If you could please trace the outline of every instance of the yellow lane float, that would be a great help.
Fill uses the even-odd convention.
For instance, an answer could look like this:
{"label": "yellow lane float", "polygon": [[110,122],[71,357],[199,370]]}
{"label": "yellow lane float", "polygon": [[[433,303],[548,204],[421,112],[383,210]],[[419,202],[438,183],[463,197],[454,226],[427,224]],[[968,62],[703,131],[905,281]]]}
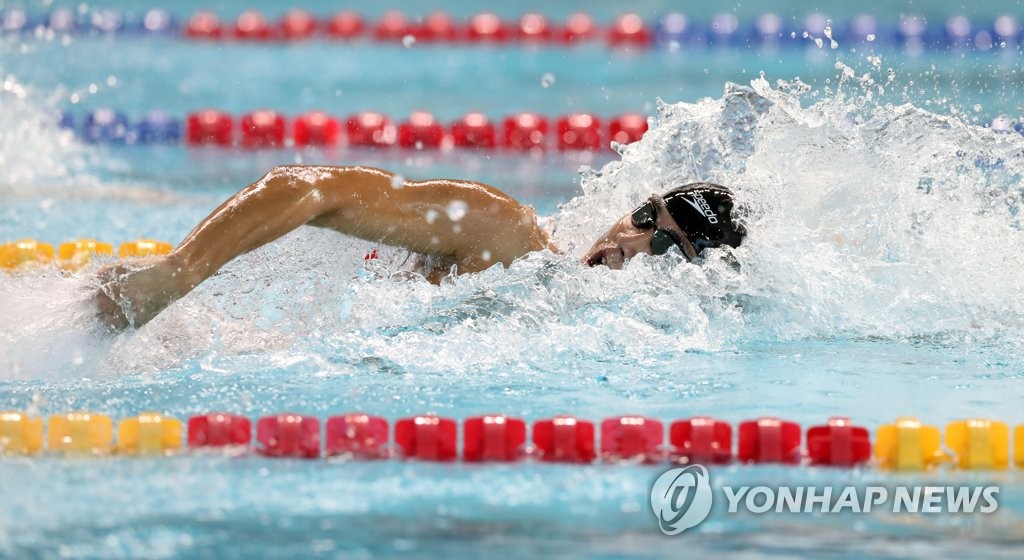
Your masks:
{"label": "yellow lane float", "polygon": [[112,256],[114,252],[111,244],[90,239],[78,239],[78,240],[66,242],[61,244],[58,249],[58,261],[61,268],[70,271],[77,271],[86,267],[90,264],[91,260],[94,255],[108,255]]}
{"label": "yellow lane float", "polygon": [[941,450],[941,436],[938,428],[930,425],[923,425],[915,418],[905,417],[898,419],[895,423],[881,426],[877,431],[875,447],[875,455],[880,467],[897,470],[924,470],[949,460],[948,456]]}
{"label": "yellow lane float", "polygon": [[133,241],[125,242],[119,248],[118,254],[120,258],[133,257],[142,257],[168,254],[173,250],[173,246],[169,243],[150,239],[141,239]]}
{"label": "yellow lane float", "polygon": [[134,455],[157,455],[166,454],[180,449],[182,445],[182,424],[180,420],[153,412],[145,412],[136,417],[120,420],[118,428],[118,443],[117,448],[119,453]]}
{"label": "yellow lane float", "polygon": [[1014,461],[1017,466],[1024,469],[1024,424],[1016,426],[1014,433]]}
{"label": "yellow lane float", "polygon": [[955,455],[956,463],[959,468],[972,470],[979,469],[1006,469],[1009,462],[1009,430],[1006,423],[984,419],[971,419],[949,423],[946,428],[946,445]]}
{"label": "yellow lane float", "polygon": [[48,428],[48,441],[49,451],[73,454],[89,454],[100,455],[109,453],[112,449],[113,437],[113,422],[109,416],[85,412],[74,412],[65,414],[50,416]]}
{"label": "yellow lane float", "polygon": [[0,268],[9,271],[21,270],[27,268],[37,268],[52,262],[54,255],[54,251],[52,245],[31,239],[25,239],[0,245]]}
{"label": "yellow lane float", "polygon": [[32,417],[20,412],[12,411],[0,411],[0,454],[35,454],[42,450],[43,442],[43,426],[42,419],[38,417]]}

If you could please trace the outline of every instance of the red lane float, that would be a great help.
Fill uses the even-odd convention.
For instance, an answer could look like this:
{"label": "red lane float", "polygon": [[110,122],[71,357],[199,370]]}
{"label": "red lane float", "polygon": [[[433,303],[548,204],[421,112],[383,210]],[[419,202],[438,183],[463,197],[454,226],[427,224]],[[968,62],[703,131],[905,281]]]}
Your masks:
{"label": "red lane float", "polygon": [[647,117],[638,113],[627,113],[615,117],[609,124],[610,140],[623,144],[629,144],[640,140],[644,134],[648,129],[648,124]]}
{"label": "red lane float", "polygon": [[801,448],[801,428],[797,423],[776,418],[760,418],[760,419],[742,422],[739,427],[739,439],[737,453],[737,459],[743,462],[797,464],[802,461]]}
{"label": "red lane float", "polygon": [[349,117],[346,122],[347,137],[349,145],[368,147],[386,147],[394,144],[396,140],[396,128],[386,116],[375,112],[361,112]]}
{"label": "red lane float", "polygon": [[672,447],[672,456],[674,460],[686,463],[701,463],[724,464],[732,461],[732,426],[727,422],[707,417],[695,417],[672,423],[670,427],[669,440]]}
{"label": "red lane float", "polygon": [[260,148],[273,148],[283,146],[285,138],[285,118],[275,111],[267,110],[258,110],[241,116],[241,143],[243,147],[251,149]]}
{"label": "red lane float", "polygon": [[467,37],[472,42],[490,42],[499,43],[507,41],[509,37],[509,32],[506,24],[496,14],[490,13],[480,13],[471,17],[468,26]]}
{"label": "red lane float", "polygon": [[472,462],[497,461],[505,462],[518,460],[524,456],[523,447],[526,441],[526,425],[523,420],[502,415],[487,415],[469,418],[464,421],[463,434],[464,442],[463,459]]}
{"label": "red lane float", "polygon": [[234,120],[232,116],[224,112],[208,109],[189,114],[186,120],[186,140],[188,144],[198,146],[203,145],[232,146],[234,137]]}
{"label": "red lane float", "polygon": [[664,432],[663,424],[658,420],[636,416],[624,416],[604,420],[601,425],[601,455],[608,460],[638,460],[649,463],[661,460],[665,456],[662,447]]}
{"label": "red lane float", "polygon": [[529,13],[524,15],[519,19],[516,31],[516,38],[525,42],[534,42],[536,43],[549,41],[553,35],[553,31],[547,20],[543,15],[536,13]]}
{"label": "red lane float", "polygon": [[394,439],[399,452],[403,457],[432,461],[450,461],[456,459],[457,437],[457,425],[454,420],[433,415],[422,415],[411,418],[402,419],[396,422]]}
{"label": "red lane float", "polygon": [[546,143],[548,131],[548,122],[546,118],[536,113],[519,113],[506,118],[504,122],[504,147],[511,150],[520,151],[543,150]]}
{"label": "red lane float", "polygon": [[416,28],[414,32],[414,36],[418,41],[429,42],[446,42],[455,41],[458,37],[459,33],[455,23],[449,15],[443,12],[436,11],[428,14]]}
{"label": "red lane float", "polygon": [[599,35],[599,29],[591,16],[585,13],[574,13],[567,18],[561,37],[564,42],[570,43],[594,39]]}
{"label": "red lane float", "polygon": [[865,428],[852,425],[848,418],[831,418],[825,426],[813,426],[807,430],[807,452],[811,465],[820,465],[848,467],[867,462],[871,457],[871,444],[868,432]]}
{"label": "red lane float", "polygon": [[451,132],[455,146],[467,148],[494,148],[496,144],[496,132],[494,126],[483,113],[467,113],[466,115],[451,125]]}
{"label": "red lane float", "polygon": [[275,37],[274,31],[263,15],[259,11],[248,10],[239,15],[235,23],[234,30],[234,37],[240,40],[267,41]]}
{"label": "red lane float", "polygon": [[594,435],[594,424],[588,421],[580,420],[570,416],[558,416],[553,419],[537,421],[533,428],[533,442],[542,461],[553,462],[588,463],[596,459]]}
{"label": "red lane float", "polygon": [[639,15],[632,13],[619,15],[615,20],[609,32],[609,41],[612,46],[636,46],[645,47],[649,45],[651,41],[651,34],[644,21]]}
{"label": "red lane float", "polygon": [[393,10],[385,13],[376,24],[373,31],[374,38],[380,41],[400,41],[406,36],[412,34],[413,28],[411,23],[404,14],[398,11]]}
{"label": "red lane float", "polygon": [[277,415],[262,417],[257,421],[257,441],[259,445],[257,452],[263,455],[277,457],[315,458],[319,456],[320,450],[320,432],[319,421],[316,417],[287,413]]}
{"label": "red lane float", "polygon": [[293,140],[295,145],[299,147],[310,146],[322,146],[326,147],[338,145],[340,139],[341,127],[337,119],[326,113],[319,111],[311,111],[298,116],[293,123]]}
{"label": "red lane float", "polygon": [[282,38],[290,41],[311,39],[317,32],[319,26],[315,17],[309,11],[298,9],[293,9],[288,11],[284,14],[280,23],[280,33]]}
{"label": "red lane float", "polygon": [[345,455],[365,459],[375,459],[387,457],[388,432],[389,428],[387,420],[381,417],[357,413],[329,417],[326,424],[325,454],[330,455]]}
{"label": "red lane float", "polygon": [[558,120],[557,126],[558,132],[558,148],[563,151],[570,150],[596,150],[602,148],[601,122],[597,117],[586,113],[577,113],[564,116]]}
{"label": "red lane float", "polygon": [[403,148],[426,149],[433,149],[440,148],[444,139],[444,130],[441,124],[429,112],[417,111],[412,113],[408,119],[400,124],[398,130],[398,145]]}
{"label": "red lane float", "polygon": [[250,420],[245,417],[224,413],[212,412],[208,414],[190,417],[187,423],[188,436],[187,441],[189,447],[246,446],[250,444],[252,435]]}
{"label": "red lane float", "polygon": [[343,10],[332,15],[327,25],[326,32],[329,38],[337,40],[351,40],[361,35],[364,31],[365,24],[362,17],[359,13],[348,10]]}
{"label": "red lane float", "polygon": [[184,32],[186,37],[194,39],[219,39],[222,35],[223,31],[219,19],[214,13],[207,11],[199,11],[189,18],[185,26]]}

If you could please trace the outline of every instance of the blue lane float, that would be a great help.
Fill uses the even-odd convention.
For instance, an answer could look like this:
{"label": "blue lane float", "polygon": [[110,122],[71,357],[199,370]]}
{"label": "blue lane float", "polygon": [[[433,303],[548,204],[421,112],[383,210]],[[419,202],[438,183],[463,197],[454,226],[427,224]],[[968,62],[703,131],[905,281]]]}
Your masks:
{"label": "blue lane float", "polygon": [[48,28],[56,33],[73,34],[79,30],[80,24],[78,18],[72,10],[68,9],[59,9],[50,13],[46,24]]}
{"label": "blue lane float", "polygon": [[86,115],[81,130],[81,135],[87,142],[94,143],[122,144],[126,142],[129,130],[127,118],[123,114],[110,109],[98,109]]}
{"label": "blue lane float", "polygon": [[0,32],[7,34],[17,34],[31,28],[30,21],[25,11],[18,9],[10,9],[0,12]]}
{"label": "blue lane float", "polygon": [[173,17],[166,10],[158,9],[149,9],[143,16],[136,27],[137,30],[145,34],[158,35],[170,35],[178,32],[178,26]]}
{"label": "blue lane float", "polygon": [[161,110],[155,110],[147,113],[141,121],[137,123],[134,129],[135,141],[141,144],[175,144],[181,141],[182,135],[182,121]]}
{"label": "blue lane float", "polygon": [[102,34],[112,34],[120,32],[124,29],[124,21],[122,16],[119,12],[112,10],[105,10],[93,13],[90,19],[92,31]]}

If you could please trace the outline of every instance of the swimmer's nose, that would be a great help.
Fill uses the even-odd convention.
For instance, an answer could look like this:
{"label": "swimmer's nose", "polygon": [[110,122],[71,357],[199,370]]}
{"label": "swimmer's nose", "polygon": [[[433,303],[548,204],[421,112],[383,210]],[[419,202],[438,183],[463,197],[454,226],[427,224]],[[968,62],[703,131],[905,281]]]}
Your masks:
{"label": "swimmer's nose", "polygon": [[616,240],[623,253],[624,258],[628,259],[640,253],[650,253],[650,241],[651,231],[644,230],[635,232],[623,232],[618,235]]}

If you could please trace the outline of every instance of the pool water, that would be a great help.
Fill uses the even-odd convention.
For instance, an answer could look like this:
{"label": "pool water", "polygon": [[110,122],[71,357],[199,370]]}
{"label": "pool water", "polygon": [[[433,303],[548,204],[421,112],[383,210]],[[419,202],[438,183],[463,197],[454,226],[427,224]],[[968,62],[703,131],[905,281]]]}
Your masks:
{"label": "pool water", "polygon": [[[176,242],[225,198],[282,163],[369,164],[413,178],[452,176],[488,182],[535,206],[565,254],[542,253],[437,286],[399,274],[408,254],[308,227],[238,259],[142,329],[114,336],[101,332],[88,315],[89,275],[68,278],[54,272],[0,278],[0,407],[44,414],[91,409],[119,418],[151,409],[182,418],[218,409],[254,417],[288,410],[320,417],[362,409],[394,419],[430,412],[459,419],[495,412],[536,420],[567,412],[591,420],[638,413],[667,421],[703,414],[733,421],[775,415],[809,426],[840,415],[872,428],[908,414],[937,425],[975,415],[1023,423],[1024,242],[1020,219],[1023,137],[983,128],[992,116],[1019,114],[1020,52],[1015,47],[997,53],[866,51],[845,45],[771,51],[743,48],[621,52],[596,43],[578,49],[357,44],[195,44],[177,38],[0,38],[0,241],[29,237],[53,243],[87,236],[116,243],[144,236]],[[1019,472],[889,474],[884,471],[734,466],[711,469],[712,485],[1000,485],[999,512],[985,515],[729,515],[718,502],[708,521],[680,537],[664,537],[648,507],[650,484],[668,465],[439,465],[422,462],[299,461],[189,453],[161,459],[0,458],[0,557],[466,557],[663,557],[680,551],[753,557],[933,557],[937,555],[1017,558],[1024,536],[1024,489]],[[398,117],[424,109],[447,121],[475,109],[496,119],[514,111],[618,113],[637,110],[655,117],[644,140],[621,150],[524,156],[500,152],[369,150],[234,150],[88,145],[54,123],[53,109],[83,113],[110,106],[137,118],[157,107],[179,116],[205,106],[240,113],[265,106],[292,114],[315,108],[341,115],[373,109]],[[751,233],[741,248],[690,267],[677,255],[632,260],[623,271],[585,268],[575,260],[603,228],[652,192],[697,179],[732,185]],[[980,20],[1013,10],[1012,2],[963,8],[935,3],[928,16],[962,13]],[[862,10],[895,19],[902,8],[869,1],[831,14],[838,19]],[[254,1],[213,6],[225,17],[254,6],[275,17],[283,6]],[[505,16],[536,9],[561,17],[571,9],[527,2],[500,8]],[[788,2],[762,7],[799,18],[814,9],[812,3]],[[629,6],[650,19],[673,6],[653,1]],[[462,1],[436,4],[459,17],[478,11],[476,4]],[[609,1],[587,6],[602,21],[621,10]],[[168,7],[183,17],[206,4],[184,1]],[[142,10],[133,2],[110,2],[86,7]],[[736,16],[749,19],[763,8],[739,5]],[[334,4],[310,1],[306,8],[328,14]],[[374,247],[381,250],[378,263],[362,260]]]}

